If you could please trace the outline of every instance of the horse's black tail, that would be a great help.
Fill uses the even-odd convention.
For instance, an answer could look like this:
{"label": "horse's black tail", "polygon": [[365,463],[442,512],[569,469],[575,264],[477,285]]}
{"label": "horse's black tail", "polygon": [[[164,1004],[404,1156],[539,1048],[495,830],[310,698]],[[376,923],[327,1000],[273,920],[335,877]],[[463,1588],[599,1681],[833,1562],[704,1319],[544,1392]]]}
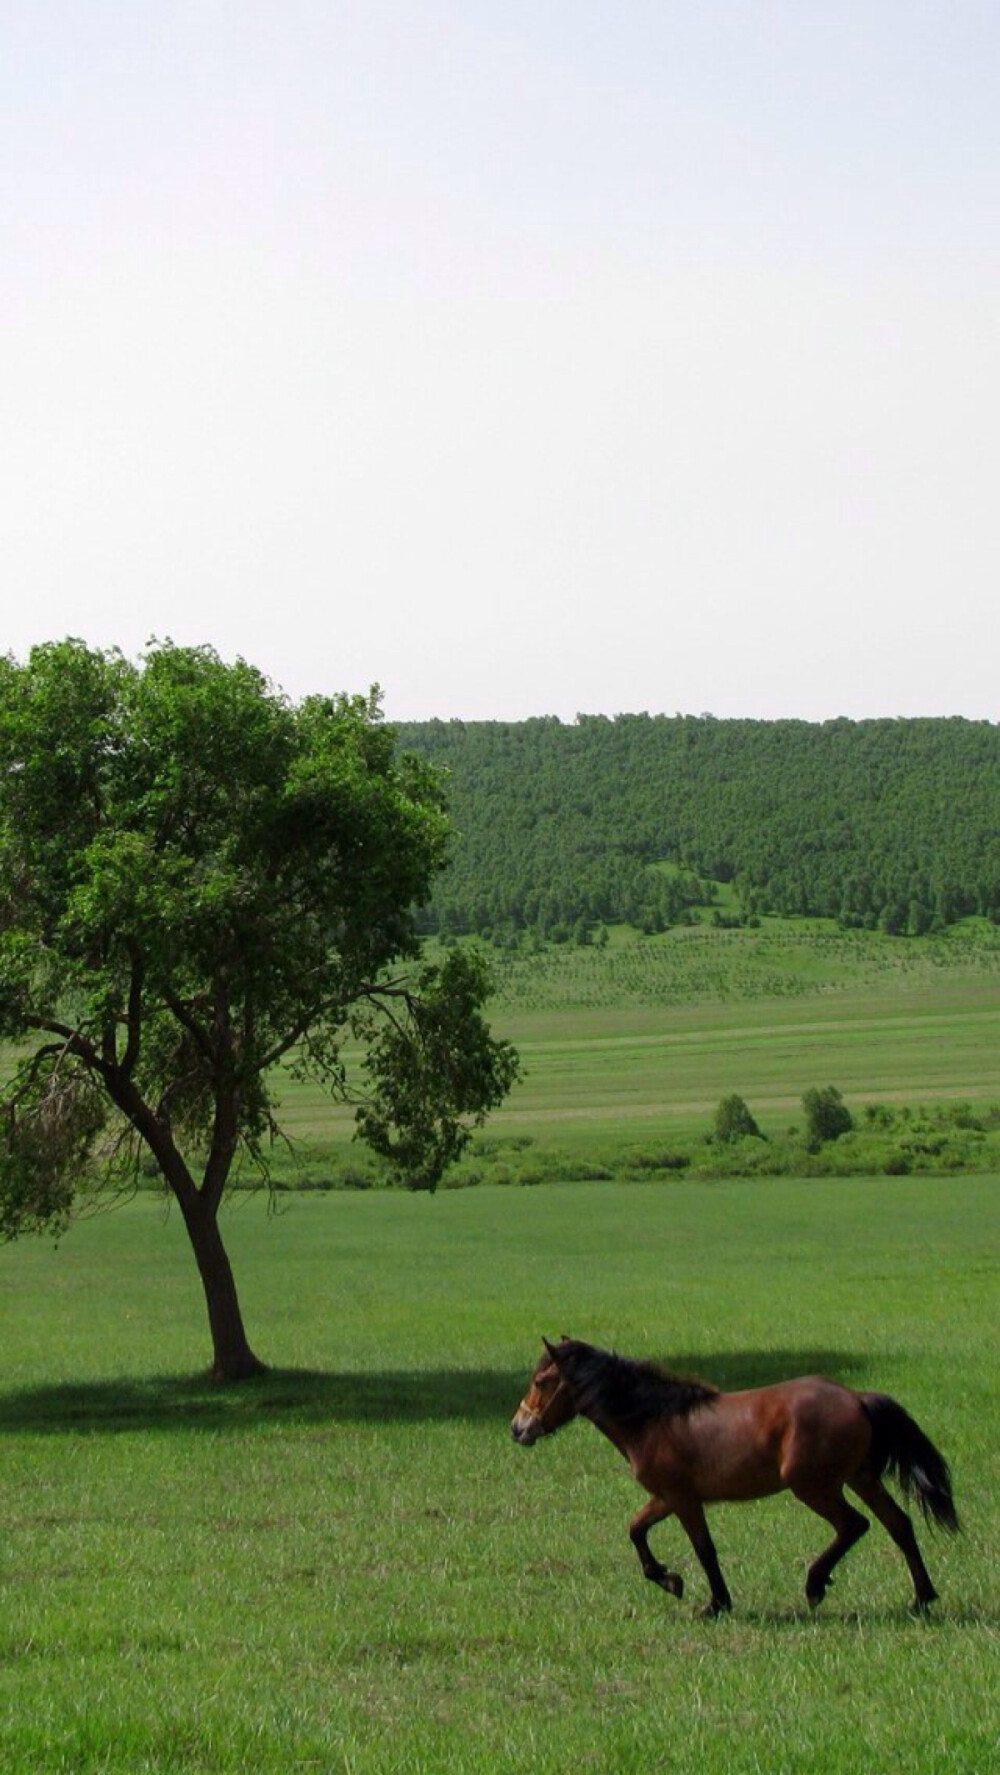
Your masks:
{"label": "horse's black tail", "polygon": [[894,1478],[905,1496],[915,1498],[925,1518],[952,1532],[957,1532],[960,1527],[952,1495],[950,1470],[946,1460],[905,1409],[890,1396],[867,1391],[859,1396],[872,1425],[873,1438],[869,1459],[878,1479],[887,1473]]}

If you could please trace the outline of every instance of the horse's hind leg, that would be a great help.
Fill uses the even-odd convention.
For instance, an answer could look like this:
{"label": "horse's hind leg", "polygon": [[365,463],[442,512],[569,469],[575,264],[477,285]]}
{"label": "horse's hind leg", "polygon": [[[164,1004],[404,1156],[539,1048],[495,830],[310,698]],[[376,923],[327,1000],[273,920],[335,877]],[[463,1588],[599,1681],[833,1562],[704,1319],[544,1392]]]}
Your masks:
{"label": "horse's hind leg", "polygon": [[922,1613],[937,1597],[937,1593],[930,1578],[920,1552],[911,1520],[896,1502],[879,1479],[867,1472],[850,1480],[851,1488],[872,1511],[904,1555],[914,1587],[913,1610]]}
{"label": "horse's hind leg", "polygon": [[792,1484],[791,1488],[795,1496],[809,1508],[832,1524],[836,1532],[834,1539],[809,1567],[806,1582],[806,1597],[810,1607],[815,1608],[823,1599],[834,1569],[847,1552],[867,1531],[870,1525],[865,1517],[848,1503],[840,1490],[822,1493]]}
{"label": "horse's hind leg", "polygon": [[655,1496],[634,1513],[629,1525],[629,1534],[638,1556],[644,1576],[678,1598],[683,1595],[683,1579],[679,1574],[668,1571],[653,1555],[648,1543],[648,1530],[673,1512],[672,1508]]}
{"label": "horse's hind leg", "polygon": [[730,1610],[732,1606],[732,1600],[721,1571],[715,1548],[700,1501],[693,1500],[677,1508],[677,1515],[708,1578],[712,1598],[703,1612],[706,1616],[711,1617]]}

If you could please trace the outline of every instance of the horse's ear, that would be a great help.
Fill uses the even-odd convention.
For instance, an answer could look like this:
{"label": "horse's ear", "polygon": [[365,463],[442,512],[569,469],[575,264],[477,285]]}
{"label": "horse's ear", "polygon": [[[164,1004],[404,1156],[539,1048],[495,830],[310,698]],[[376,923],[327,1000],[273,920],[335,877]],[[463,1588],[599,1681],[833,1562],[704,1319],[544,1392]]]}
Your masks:
{"label": "horse's ear", "polygon": [[547,1352],[553,1361],[558,1361],[558,1356],[557,1349],[548,1339],[543,1336],[543,1344]]}

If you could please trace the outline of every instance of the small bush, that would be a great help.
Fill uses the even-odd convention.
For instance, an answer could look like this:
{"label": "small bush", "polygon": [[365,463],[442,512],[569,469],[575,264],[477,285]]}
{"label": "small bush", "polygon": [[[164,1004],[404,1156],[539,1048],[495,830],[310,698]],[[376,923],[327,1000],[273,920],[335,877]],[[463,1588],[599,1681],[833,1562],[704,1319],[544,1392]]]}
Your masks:
{"label": "small bush", "polygon": [[470,1150],[476,1158],[491,1157],[497,1154],[515,1152],[527,1149],[534,1143],[533,1137],[525,1135],[477,1135],[473,1141]]}
{"label": "small bush", "polygon": [[652,1151],[632,1150],[626,1153],[624,1161],[627,1170],[650,1171],[678,1171],[686,1168],[692,1163],[688,1154],[670,1149],[660,1149]]}
{"label": "small bush", "polygon": [[716,1112],[713,1130],[714,1140],[727,1145],[748,1136],[760,1138],[760,1129],[744,1099],[738,1095],[734,1094],[724,1098],[720,1103]]}
{"label": "small bush", "polygon": [[894,1111],[888,1106],[880,1103],[870,1103],[865,1106],[864,1114],[865,1120],[871,1127],[881,1130],[886,1130],[892,1127],[896,1119]]}
{"label": "small bush", "polygon": [[368,1190],[376,1187],[379,1182],[374,1172],[349,1162],[335,1166],[329,1174],[304,1173],[298,1175],[293,1182],[273,1187],[284,1187],[300,1192],[329,1192],[341,1190]]}
{"label": "small bush", "polygon": [[483,1182],[483,1173],[479,1169],[469,1166],[456,1166],[447,1172],[442,1181],[441,1188],[449,1190],[456,1190],[477,1187]]}
{"label": "small bush", "polygon": [[814,1150],[824,1144],[835,1141],[854,1129],[853,1117],[844,1102],[840,1091],[831,1085],[821,1088],[811,1088],[804,1093],[802,1101],[806,1117],[807,1144]]}
{"label": "small bush", "polygon": [[553,1173],[554,1181],[610,1181],[613,1177],[614,1173],[607,1165],[593,1161],[578,1161],[574,1160],[556,1167]]}
{"label": "small bush", "polygon": [[967,1103],[959,1103],[952,1106],[946,1113],[948,1121],[956,1128],[980,1133],[986,1129],[983,1119],[973,1113],[971,1106]]}

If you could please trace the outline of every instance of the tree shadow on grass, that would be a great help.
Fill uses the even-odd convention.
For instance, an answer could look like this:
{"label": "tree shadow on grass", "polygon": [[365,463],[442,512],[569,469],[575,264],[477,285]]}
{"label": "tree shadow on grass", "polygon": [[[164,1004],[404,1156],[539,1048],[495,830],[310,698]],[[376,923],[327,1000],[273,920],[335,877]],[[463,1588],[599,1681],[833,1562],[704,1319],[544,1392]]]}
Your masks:
{"label": "tree shadow on grass", "polygon": [[[58,1384],[0,1392],[0,1434],[75,1434],[204,1429],[238,1431],[275,1423],[291,1426],[336,1423],[410,1423],[458,1420],[506,1424],[525,1389],[530,1362],[520,1369],[464,1368],[338,1372],[276,1368],[240,1385],[220,1386],[205,1376],[159,1376]],[[720,1387],[732,1389],[761,1384],[807,1372],[822,1372],[845,1381],[864,1367],[863,1358],[840,1350],[733,1351],[713,1356],[671,1357],[670,1366],[683,1373],[696,1373]]]}
{"label": "tree shadow on grass", "polygon": [[0,1394],[0,1435],[13,1432],[72,1433],[198,1429],[239,1431],[278,1422],[289,1426],[343,1422],[413,1422],[454,1419],[483,1420],[512,1415],[525,1377],[495,1370],[376,1370],[346,1373],[272,1368],[263,1375],[231,1386],[217,1384],[208,1377],[164,1376],[44,1386]]}

